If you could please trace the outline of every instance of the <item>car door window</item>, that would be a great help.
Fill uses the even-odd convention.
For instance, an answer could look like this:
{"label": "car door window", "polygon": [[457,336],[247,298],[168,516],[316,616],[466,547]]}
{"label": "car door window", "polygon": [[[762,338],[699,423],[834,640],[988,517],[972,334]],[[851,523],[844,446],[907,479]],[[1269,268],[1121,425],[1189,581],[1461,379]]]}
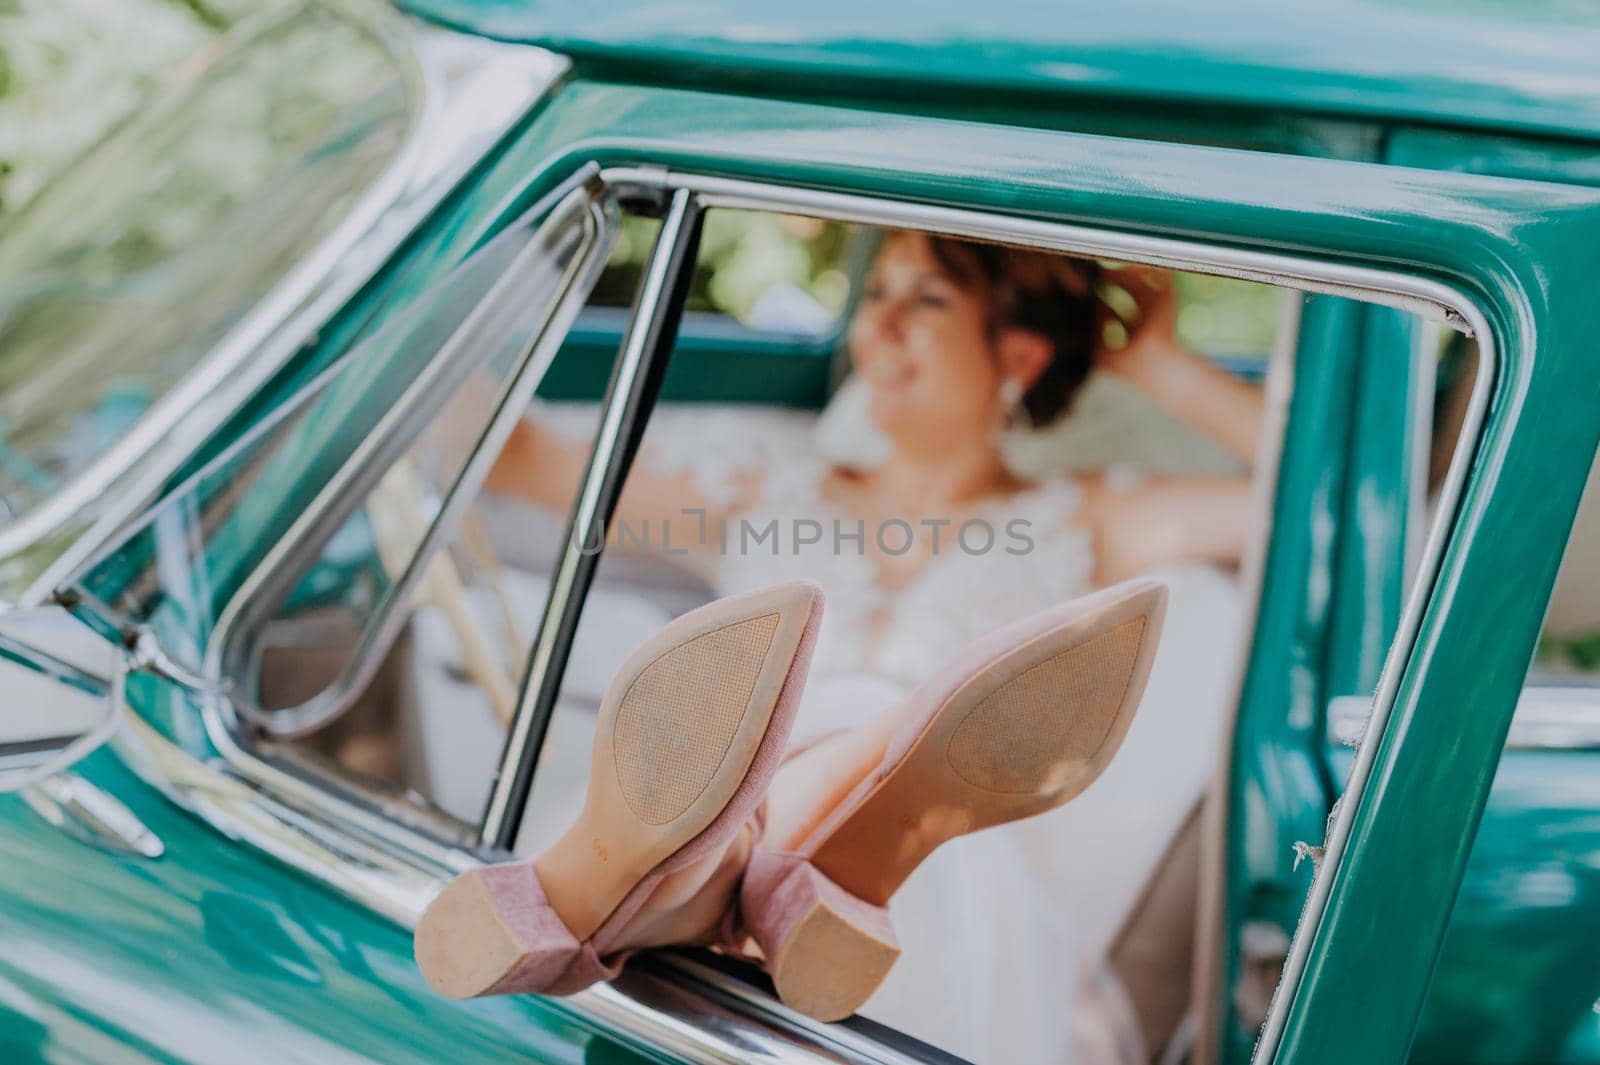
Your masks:
{"label": "car door window", "polygon": [[[1480,352],[1471,338],[1431,323],[1411,323],[1389,311],[1367,309],[1364,330],[1353,340],[1351,358],[1364,359],[1380,377],[1361,387],[1354,403],[1347,487],[1342,504],[1345,530],[1339,550],[1328,668],[1327,737],[1335,746],[1353,747],[1364,729],[1386,652],[1398,625],[1405,595],[1415,580],[1426,536],[1440,519],[1452,464],[1463,446],[1469,446],[1480,378]],[[1339,781],[1348,762],[1339,755],[1334,773]]]}
{"label": "car door window", "polygon": [[[1151,562],[1131,561],[1117,578],[1155,570],[1172,588],[1163,654],[1128,744],[1103,781],[1054,815],[949,844],[895,899],[906,959],[862,1014],[946,1050],[977,1059],[1056,1060],[1072,1052],[1075,1029],[1113,1026],[1106,998],[1135,993],[1142,1005],[1182,998],[1187,986],[1188,933],[1169,931],[1156,964],[1139,964],[1136,938],[1150,939],[1162,916],[1140,905],[1156,871],[1169,862],[1185,872],[1177,926],[1194,929],[1196,811],[1222,748],[1240,663],[1247,647],[1253,561],[1268,532],[1265,508],[1301,295],[1260,284],[1184,272],[1129,275],[1122,264],[1040,255],[1020,263],[1086,279],[1101,367],[1038,427],[1005,430],[1005,458],[1024,489],[962,512],[896,513],[848,492],[853,481],[884,463],[893,444],[878,421],[884,399],[850,348],[874,342],[843,322],[833,349],[796,368],[755,339],[711,364],[684,327],[615,516],[591,549],[603,551],[545,737],[517,850],[536,853],[564,831],[582,800],[597,709],[611,674],[629,650],[672,617],[717,596],[795,577],[821,581],[829,601],[796,740],[851,726],[892,704],[964,644],[1027,613],[1089,591],[1102,581],[1095,533],[1084,525],[1085,498],[1133,499],[1167,484],[1191,484],[1216,500],[1223,541]],[[1174,296],[1172,341],[1202,376],[1258,400],[1262,439],[1213,438],[1116,365],[1115,355],[1153,309],[1141,279]],[[597,395],[536,404],[523,419],[518,448],[501,459],[502,506],[535,511],[549,506],[514,475],[577,446]],[[908,235],[875,227],[741,213],[728,222],[808,234],[806,255],[818,275],[856,276],[846,308],[874,298],[870,268],[851,275],[842,261],[852,248],[866,248],[865,264]],[[708,244],[700,252],[698,279],[734,269]],[[958,897],[974,903],[954,943],[945,910]],[[956,1015],[929,1008],[957,985],[972,1007]],[[1177,1017],[1159,1017],[1147,1036],[1165,1043],[1177,1033]],[[908,546],[924,557],[914,571],[894,568]],[[1184,543],[1175,517],[1166,543]],[[990,874],[1011,869],[1001,889]]]}

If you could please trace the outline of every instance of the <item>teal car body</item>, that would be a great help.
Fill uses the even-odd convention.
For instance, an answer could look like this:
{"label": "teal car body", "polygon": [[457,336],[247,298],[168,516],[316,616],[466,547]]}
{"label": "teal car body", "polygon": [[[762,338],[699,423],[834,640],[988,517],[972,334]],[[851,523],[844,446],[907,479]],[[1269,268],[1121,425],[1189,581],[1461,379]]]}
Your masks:
{"label": "teal car body", "polygon": [[[171,473],[178,487],[355,342],[375,333],[583,167],[651,169],[1158,236],[1417,278],[1458,293],[1480,313],[1494,357],[1488,402],[1453,515],[1410,612],[1405,552],[1411,486],[1392,458],[1415,431],[1403,388],[1373,385],[1405,341],[1400,314],[1329,295],[1313,299],[1301,324],[1295,388],[1274,496],[1274,523],[1219,811],[1227,843],[1208,929],[1214,953],[1194,1061],[1247,1062],[1260,1034],[1236,1006],[1247,925],[1298,934],[1260,1060],[1287,1062],[1600,1062],[1600,765],[1593,750],[1504,750],[1559,562],[1600,438],[1600,302],[1600,19],[1576,4],[1538,15],[1483,4],[1466,12],[1340,4],[1310,12],[1238,3],[1198,16],[1184,4],[1084,9],[936,4],[911,15],[833,3],[773,15],[712,6],[411,0],[410,12],[464,33],[551,50],[572,63],[420,220],[328,321]],[[74,771],[124,804],[166,847],[154,860],[71,841],[18,796],[0,798],[0,1050],[8,1060],[693,1060],[707,1051],[675,1027],[679,975],[652,966],[604,996],[446,1003],[415,972],[404,919],[362,903],[359,887],[311,876],[294,851],[328,845],[292,802],[232,773],[179,683],[138,674],[126,689],[142,738],[97,752]],[[799,1035],[768,1019],[747,1044],[739,1007],[709,994],[732,1053],[812,1053],[827,1061],[924,1052],[864,1026]],[[1376,693],[1389,709],[1378,738],[1355,756],[1326,739],[1330,700]],[[770,352],[772,399],[820,404],[826,365],[800,348]],[[706,370],[673,386],[700,396],[719,388],[717,338],[684,331]],[[245,809],[296,827],[264,850],[218,812]],[[174,801],[173,774],[206,774],[201,816]],[[575,360],[562,388],[588,395],[605,384]],[[360,841],[349,859],[375,878],[387,868]],[[1320,863],[1296,860],[1293,843],[1328,838]],[[605,349],[620,335],[599,327],[568,342]],[[1352,771],[1365,785],[1329,819]]]}

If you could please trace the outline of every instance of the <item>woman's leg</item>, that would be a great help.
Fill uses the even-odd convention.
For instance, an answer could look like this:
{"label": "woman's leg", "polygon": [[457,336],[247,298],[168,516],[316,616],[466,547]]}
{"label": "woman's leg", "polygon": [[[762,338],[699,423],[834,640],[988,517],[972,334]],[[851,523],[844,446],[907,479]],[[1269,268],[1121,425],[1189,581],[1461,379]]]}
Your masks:
{"label": "woman's leg", "polygon": [[893,707],[857,727],[829,734],[783,763],[768,793],[765,825],[762,837],[763,850],[791,851],[881,762],[897,721],[899,707]]}

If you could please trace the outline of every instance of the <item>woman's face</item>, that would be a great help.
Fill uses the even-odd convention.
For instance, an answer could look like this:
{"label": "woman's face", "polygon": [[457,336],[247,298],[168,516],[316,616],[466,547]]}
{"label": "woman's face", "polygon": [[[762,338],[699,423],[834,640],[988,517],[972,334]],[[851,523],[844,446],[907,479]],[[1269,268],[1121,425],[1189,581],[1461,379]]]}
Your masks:
{"label": "woman's face", "polygon": [[898,445],[923,447],[967,439],[956,434],[988,433],[996,417],[1000,379],[985,304],[979,295],[961,287],[944,273],[923,235],[903,233],[887,237],[866,280],[863,295],[848,334],[852,367],[869,384],[871,417]]}

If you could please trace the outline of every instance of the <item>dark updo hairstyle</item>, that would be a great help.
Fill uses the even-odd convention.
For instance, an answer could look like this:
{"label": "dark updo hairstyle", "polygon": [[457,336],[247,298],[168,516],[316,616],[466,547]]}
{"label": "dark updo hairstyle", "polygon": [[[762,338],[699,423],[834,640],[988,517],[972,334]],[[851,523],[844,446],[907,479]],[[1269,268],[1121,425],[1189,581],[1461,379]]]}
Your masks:
{"label": "dark updo hairstyle", "polygon": [[981,297],[988,308],[992,335],[1010,327],[1042,335],[1053,345],[1053,357],[1023,396],[1022,404],[1030,424],[1038,429],[1054,422],[1069,410],[1072,400],[1089,375],[1097,345],[1098,320],[1096,290],[1101,267],[1094,260],[1076,259],[1053,253],[930,235],[927,242],[942,271],[958,286]]}

